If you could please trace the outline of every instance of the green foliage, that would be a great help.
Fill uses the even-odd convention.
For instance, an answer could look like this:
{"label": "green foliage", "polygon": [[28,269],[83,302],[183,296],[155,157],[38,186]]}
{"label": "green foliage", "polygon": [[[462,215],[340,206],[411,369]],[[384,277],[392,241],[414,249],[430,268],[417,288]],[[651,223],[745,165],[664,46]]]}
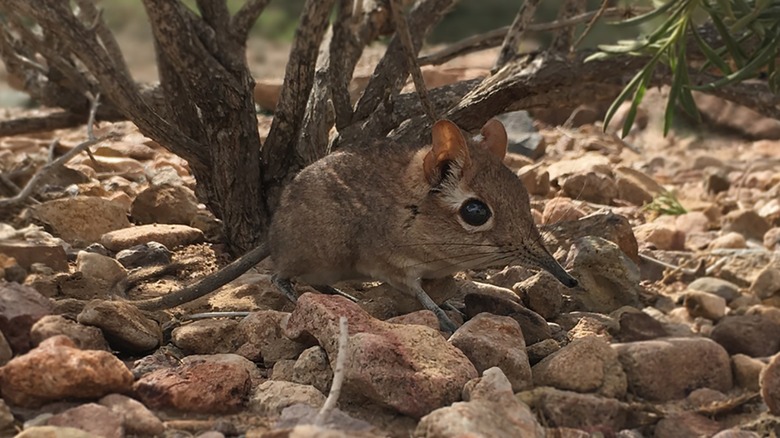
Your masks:
{"label": "green foliage", "polygon": [[681,215],[687,213],[687,211],[681,204],[674,193],[666,191],[660,194],[654,198],[652,202],[646,204],[643,208],[648,211],[652,211],[664,215]]}
{"label": "green foliage", "polygon": [[[776,93],[780,86],[780,77],[775,66],[780,46],[780,0],[654,0],[656,7],[648,13],[612,24],[617,27],[650,25],[650,33],[634,40],[622,40],[613,45],[601,45],[599,51],[587,60],[604,59],[613,56],[626,54],[649,57],[649,61],[630,81],[606,113],[604,124],[605,129],[622,103],[630,97],[631,105],[621,135],[626,136],[633,124],[637,109],[660,64],[667,66],[672,76],[664,121],[664,135],[668,133],[677,108],[681,108],[692,117],[698,120],[699,116],[691,91],[696,90],[710,90],[765,75],[771,90]],[[715,75],[718,79],[705,83],[695,83],[691,78],[687,53],[691,37],[707,60],[698,67],[698,72],[707,72]],[[712,24],[721,38],[714,48],[701,35],[701,24]],[[746,48],[746,41],[758,41],[750,53]]]}

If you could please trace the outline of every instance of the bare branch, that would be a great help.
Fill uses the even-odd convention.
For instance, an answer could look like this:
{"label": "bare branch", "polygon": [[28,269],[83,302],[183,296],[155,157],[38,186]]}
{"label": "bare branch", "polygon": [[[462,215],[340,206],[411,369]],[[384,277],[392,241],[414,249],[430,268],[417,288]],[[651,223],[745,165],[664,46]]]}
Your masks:
{"label": "bare branch", "polygon": [[540,0],[526,0],[523,3],[508,31],[503,42],[499,55],[491,71],[494,73],[503,67],[506,63],[517,55],[520,43],[527,31],[528,26],[533,19]]}
{"label": "bare branch", "polygon": [[[373,2],[373,8],[366,10],[363,0],[340,0],[340,15],[333,25],[333,39],[329,47],[331,60],[336,60],[330,64],[330,85],[336,121],[336,128],[340,130],[344,128],[352,122],[353,112],[349,89],[349,83],[353,76],[355,68],[366,46],[378,37],[386,25],[384,17],[386,13],[382,6],[381,2]],[[350,3],[354,3],[351,16],[349,10]]]}
{"label": "bare branch", "polygon": [[426,85],[419,65],[417,62],[417,52],[414,47],[406,18],[401,5],[400,0],[390,0],[392,13],[397,35],[400,39],[406,54],[407,69],[411,74],[417,92],[419,96],[422,107],[433,124],[437,119],[436,113],[428,97]]}
{"label": "bare branch", "polygon": [[[11,207],[23,202],[32,195],[34,190],[43,178],[66,163],[78,154],[86,150],[93,145],[115,136],[115,134],[110,134],[99,138],[94,138],[94,135],[90,135],[91,138],[75,147],[57,159],[41,167],[20,192],[14,197],[0,200],[0,209]],[[98,103],[98,99],[94,99],[90,112],[89,119],[94,122],[94,118]],[[58,142],[58,140],[54,140],[53,144]]]}
{"label": "bare branch", "polygon": [[[550,46],[551,50],[563,52],[569,52],[573,47],[572,43],[574,39],[575,27],[573,26],[567,28],[559,29],[554,36]],[[558,19],[565,19],[574,16],[580,15],[584,12],[587,5],[586,2],[579,0],[565,0],[559,11]]]}
{"label": "bare branch", "polygon": [[298,26],[287,66],[283,85],[270,131],[262,150],[262,159],[266,167],[267,172],[264,178],[268,182],[286,177],[288,173],[303,165],[300,159],[298,163],[289,162],[294,159],[285,151],[299,136],[314,78],[314,73],[319,47],[328,24],[329,15],[335,0],[307,0]]}
{"label": "bare branch", "polygon": [[[465,54],[499,46],[504,40],[511,26],[507,26],[463,39],[436,52],[420,57],[419,61],[421,65],[438,65]],[[577,16],[545,23],[529,23],[526,31],[531,32],[541,32],[554,30],[575,25],[592,20],[596,17],[599,11],[591,11]],[[629,17],[639,13],[647,12],[648,8],[637,7],[621,8],[608,8],[603,12],[602,17]]]}
{"label": "bare branch", "polygon": [[[529,61],[521,60],[512,61],[496,74],[487,78],[469,92],[462,100],[442,116],[456,122],[463,129],[471,131],[478,129],[491,117],[510,111],[524,109],[573,107],[583,103],[613,100],[624,86],[625,78],[645,65],[647,58],[629,55],[588,62],[583,62],[593,51],[581,50],[572,59],[552,53],[542,53]],[[749,107],[768,117],[780,119],[780,95],[772,94],[766,82],[745,82],[708,91],[709,93]],[[391,133],[391,137],[399,142],[419,141],[419,133],[424,131],[428,123],[425,117],[417,116]],[[669,72],[660,69],[654,78],[653,85],[668,83],[671,79]],[[709,76],[696,77],[692,71],[691,76],[703,83],[716,79]]]}
{"label": "bare branch", "polygon": [[[408,73],[406,66],[406,55],[400,37],[396,34],[388,45],[385,54],[376,67],[371,79],[358,102],[354,116],[354,120],[363,121],[372,114],[383,100],[398,94],[405,83]],[[415,54],[419,51],[424,37],[428,32],[450,8],[454,4],[454,0],[421,0],[416,3],[410,13],[409,25]]]}
{"label": "bare branch", "polygon": [[74,16],[69,4],[58,0],[39,0],[35,2],[24,0],[8,0],[3,3],[16,11],[23,13],[36,21],[39,25],[58,39],[66,50],[62,57],[71,56],[78,59],[96,79],[102,91],[115,108],[121,109],[124,115],[133,121],[142,132],[173,148],[175,152],[192,163],[205,162],[199,143],[186,135],[158,115],[140,95],[137,86],[130,77],[123,73],[122,68],[115,65],[111,57],[98,40],[93,29],[85,27],[78,18]]}
{"label": "bare branch", "polygon": [[96,8],[93,0],[77,0],[76,2],[83,13],[84,13],[87,20],[95,23],[95,31],[107,53],[111,58],[116,67],[127,77],[132,77],[123,55],[117,41],[105,22],[101,11]]}
{"label": "bare branch", "polygon": [[213,30],[219,37],[227,36],[231,18],[228,10],[226,1],[204,0],[197,0],[196,3],[203,19]]}
{"label": "bare branch", "polygon": [[254,24],[270,1],[271,0],[247,0],[231,19],[230,28],[237,43],[245,44],[250,31]]}
{"label": "bare branch", "polygon": [[66,111],[58,111],[47,115],[38,117],[27,117],[0,121],[0,137],[22,134],[32,132],[36,132],[49,131],[57,129],[69,128],[81,125],[86,122],[86,116]]}
{"label": "bare branch", "polygon": [[596,13],[593,17],[588,23],[583,31],[576,41],[572,45],[571,50],[573,50],[581,44],[584,39],[592,30],[594,26],[598,21],[606,12],[609,6],[610,0],[602,0],[602,4]]}

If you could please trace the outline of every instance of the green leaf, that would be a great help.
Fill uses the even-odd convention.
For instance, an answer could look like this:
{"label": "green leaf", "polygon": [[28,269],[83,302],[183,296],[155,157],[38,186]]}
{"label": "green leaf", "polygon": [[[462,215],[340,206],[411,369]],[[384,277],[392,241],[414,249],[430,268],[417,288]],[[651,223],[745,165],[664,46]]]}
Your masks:
{"label": "green leaf", "polygon": [[700,49],[709,62],[703,66],[701,70],[706,70],[706,69],[710,63],[715,65],[723,74],[727,75],[733,72],[726,61],[722,59],[720,55],[702,38],[697,29],[693,27],[692,33],[699,46]]}
{"label": "green leaf", "polygon": [[609,22],[608,24],[618,27],[631,27],[654,19],[663,15],[684,0],[668,0],[667,2],[652,11],[645,14],[634,17],[617,22]]}
{"label": "green leaf", "polygon": [[778,41],[780,41],[780,33],[775,28],[775,35],[768,41],[762,42],[762,48],[758,51],[750,62],[739,70],[718,80],[703,85],[692,87],[695,90],[713,90],[726,85],[743,80],[751,76],[755,75],[759,68],[769,61],[774,55],[777,48]]}
{"label": "green leaf", "polygon": [[611,104],[606,113],[603,125],[603,129],[606,130],[611,120],[620,106],[627,98],[629,94],[633,93],[638,86],[648,69],[655,66],[648,64],[645,68],[639,71],[624,88],[616,99]]}
{"label": "green leaf", "polygon": [[729,53],[738,67],[741,68],[745,65],[745,57],[738,43],[732,38],[728,29],[717,14],[711,11],[710,16],[724,43]]}
{"label": "green leaf", "polygon": [[637,114],[638,108],[642,101],[646,91],[649,81],[652,76],[652,69],[647,69],[647,73],[643,75],[632,100],[632,103],[623,126],[621,138],[625,137],[629,134],[630,130],[634,123]]}

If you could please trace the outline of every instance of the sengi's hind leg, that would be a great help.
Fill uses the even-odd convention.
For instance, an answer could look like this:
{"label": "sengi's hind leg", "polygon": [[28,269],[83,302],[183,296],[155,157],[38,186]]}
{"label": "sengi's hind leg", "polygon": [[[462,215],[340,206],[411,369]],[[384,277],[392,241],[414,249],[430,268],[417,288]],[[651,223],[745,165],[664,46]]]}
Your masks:
{"label": "sengi's hind leg", "polygon": [[354,297],[344,292],[337,288],[327,285],[313,285],[312,287],[319,292],[324,294],[333,295],[339,295],[353,302],[359,301]]}
{"label": "sengi's hind leg", "polygon": [[298,296],[290,280],[285,278],[281,278],[274,274],[271,279],[272,282],[283,295],[287,298],[293,303],[296,303]]}

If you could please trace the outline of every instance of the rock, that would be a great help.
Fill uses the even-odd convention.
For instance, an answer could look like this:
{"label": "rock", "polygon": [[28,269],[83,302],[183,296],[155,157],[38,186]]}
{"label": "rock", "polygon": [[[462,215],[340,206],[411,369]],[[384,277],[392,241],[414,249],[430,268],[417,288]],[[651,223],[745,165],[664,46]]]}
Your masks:
{"label": "rock", "polygon": [[26,352],[33,346],[30,337],[30,329],[37,321],[52,312],[52,303],[33,288],[15,283],[0,282],[0,330],[13,351],[19,354]]}
{"label": "rock", "polygon": [[438,318],[436,316],[432,311],[425,309],[408,313],[387,319],[385,322],[396,324],[413,324],[426,326],[438,330],[439,326]]}
{"label": "rock", "polygon": [[618,329],[613,333],[613,337],[620,342],[631,342],[655,339],[670,335],[660,322],[648,314],[640,311],[633,312],[627,311],[615,316],[618,324]]}
{"label": "rock", "polygon": [[553,427],[592,428],[605,428],[609,430],[620,430],[625,427],[630,410],[628,405],[612,398],[608,398],[590,394],[584,394],[547,387],[541,387],[526,393],[517,394],[520,399],[531,398],[531,406],[545,424]]}
{"label": "rock", "polygon": [[750,292],[757,297],[761,299],[766,299],[780,293],[780,269],[773,266],[767,266],[760,272],[750,285]]}
{"label": "rock", "polygon": [[[511,289],[514,285],[527,279],[534,275],[534,273],[525,267],[519,266],[508,266],[500,271],[488,275],[486,281],[491,284],[506,289]],[[503,292],[507,292],[507,296],[511,297],[517,294],[511,294],[506,291],[500,291]],[[478,286],[485,284],[478,282],[471,282]],[[516,301],[520,302],[518,297],[514,296],[513,298],[518,298]]]}
{"label": "rock", "polygon": [[124,437],[124,431],[122,418],[120,414],[114,412],[108,408],[94,403],[88,403],[64,411],[51,417],[47,421],[47,425],[65,427],[71,427],[85,431],[100,437],[111,438],[120,438]]}
{"label": "rock", "polygon": [[707,215],[700,211],[691,211],[674,217],[674,225],[677,230],[686,234],[701,232],[707,232],[710,228],[710,220]]}
{"label": "rock", "polygon": [[68,272],[69,267],[67,257],[65,250],[61,245],[46,243],[38,243],[22,241],[4,241],[0,238],[0,254],[4,254],[9,257],[13,257],[22,268],[29,270],[34,263],[41,263],[58,272]]}
{"label": "rock", "polygon": [[[333,380],[333,373],[325,350],[318,346],[314,346],[304,350],[293,364],[291,372],[291,381],[300,384],[313,386],[324,394],[328,394]],[[274,380],[287,380],[278,378],[275,373]],[[273,370],[276,371],[276,366]]]}
{"label": "rock", "polygon": [[253,378],[258,378],[259,372],[254,364],[241,356],[230,354],[202,355],[188,356],[182,359],[179,366],[172,368],[163,368],[146,374],[134,383],[133,389],[144,404],[152,409],[162,409],[171,408],[187,412],[196,412],[212,414],[237,412],[244,407],[251,393]]}
{"label": "rock", "polygon": [[56,336],[45,340],[37,347],[26,354],[13,359],[0,370],[0,390],[4,399],[10,403],[22,406],[37,406],[46,402],[70,398],[97,398],[112,392],[128,392],[133,381],[133,375],[122,362],[109,352],[93,350],[85,351],[77,349],[71,340],[64,336]]}
{"label": "rock", "polygon": [[611,338],[610,333],[616,331],[618,328],[617,322],[611,317],[599,313],[587,312],[571,312],[563,315],[555,320],[565,329],[569,328],[566,340],[594,336],[601,337],[610,342]]}
{"label": "rock", "polygon": [[622,306],[639,307],[639,294],[641,293],[639,269],[620,249],[617,245],[604,239],[590,236],[577,239],[569,256],[572,275],[579,280],[580,284],[576,298],[580,300],[585,310],[602,313],[608,313]]}
{"label": "rock", "polygon": [[162,339],[162,332],[158,323],[149,319],[137,308],[130,302],[93,300],[89,302],[82,312],[78,316],[77,321],[82,324],[94,326],[100,328],[111,346],[119,350],[134,353],[146,352],[157,347]]}
{"label": "rock", "polygon": [[25,428],[25,430],[15,436],[14,438],[103,438],[86,431],[70,427],[42,426],[35,426],[33,427]]}
{"label": "rock", "polygon": [[726,300],[719,296],[706,292],[692,290],[685,293],[684,298],[684,305],[691,317],[696,318],[700,317],[715,321],[720,319],[725,316],[726,310]]}
{"label": "rock", "polygon": [[523,184],[530,195],[545,196],[550,192],[550,184],[549,173],[541,169],[538,164],[532,164],[521,168],[517,173]]}
{"label": "rock", "polygon": [[252,396],[248,406],[249,410],[255,414],[276,416],[281,414],[282,410],[287,407],[298,404],[307,404],[311,406],[319,408],[325,401],[325,396],[313,386],[283,381],[273,380],[269,380],[259,385]]}
{"label": "rock", "polygon": [[0,399],[0,433],[3,436],[11,436],[15,421],[13,414],[10,409],[2,399]]}
{"label": "rock", "polygon": [[[654,401],[665,401],[684,398],[692,389],[706,387],[724,392],[732,388],[732,376],[728,353],[718,344],[707,338],[664,338],[655,340],[616,344],[612,346],[618,353],[619,359],[627,376],[629,391],[637,396]],[[676,370],[673,374],[668,371]]]}
{"label": "rock", "polygon": [[609,158],[597,152],[589,152],[579,158],[571,160],[562,160],[555,162],[548,167],[551,181],[555,181],[564,176],[580,173],[589,172],[593,172],[611,176],[613,166],[610,162]]}
{"label": "rock", "polygon": [[685,235],[672,226],[665,224],[656,222],[653,222],[640,225],[634,228],[634,233],[638,241],[647,243],[660,250],[683,250],[685,245]]}
{"label": "rock", "polygon": [[528,406],[513,397],[509,382],[497,367],[485,370],[484,377],[473,385],[468,402],[457,402],[452,405],[435,410],[421,419],[414,433],[415,437],[423,438],[472,437],[537,437],[544,436],[544,430],[534,416]]}
{"label": "rock", "polygon": [[37,345],[46,339],[59,335],[65,335],[73,341],[77,348],[84,350],[99,350],[110,351],[109,346],[100,329],[93,327],[79,324],[60,315],[48,315],[43,317],[34,324],[31,329],[30,336],[33,343]]}
{"label": "rock", "polygon": [[133,143],[122,141],[113,141],[110,143],[101,145],[97,147],[93,153],[96,155],[116,157],[126,157],[138,160],[149,160],[155,157],[157,153],[153,148],[141,143]]}
{"label": "rock", "polygon": [[521,296],[524,304],[529,308],[547,320],[554,319],[561,311],[563,304],[563,296],[569,292],[567,287],[562,284],[551,274],[546,271],[541,271],[533,276],[519,283],[516,283],[512,288],[514,292]]}
{"label": "rock", "polygon": [[733,231],[741,234],[748,239],[754,239],[763,242],[763,236],[769,230],[770,226],[765,219],[752,210],[735,210],[725,215],[721,221],[721,228],[725,231]]}
{"label": "rock", "polygon": [[[6,258],[0,267],[0,273],[2,273],[0,280],[4,280],[13,283],[24,283],[28,275],[27,271],[17,263],[15,259],[11,258]],[[5,257],[4,255],[0,255],[0,257]]]}
{"label": "rock", "polygon": [[486,291],[468,293],[465,297],[464,301],[466,308],[465,312],[468,318],[472,318],[481,313],[485,312],[496,315],[510,317],[519,323],[526,343],[528,345],[532,345],[545,339],[549,339],[552,335],[550,328],[544,318],[529,309],[505,296],[492,293],[486,293]]}
{"label": "rock", "polygon": [[561,222],[575,221],[585,216],[585,212],[574,204],[571,199],[563,197],[556,197],[546,202],[542,215],[542,224],[555,224]]}
{"label": "rock", "polygon": [[480,374],[487,369],[494,367],[500,368],[511,383],[513,392],[527,389],[532,386],[532,380],[530,364],[525,349],[524,337],[519,325],[514,319],[504,316],[497,316],[485,313],[481,313],[470,319],[453,334],[449,341],[469,358]]}
{"label": "rock", "polygon": [[198,242],[203,239],[203,234],[201,230],[184,225],[168,225],[153,224],[151,225],[144,225],[126,228],[103,234],[99,240],[105,247],[113,251],[118,251],[153,241],[158,242],[168,248],[173,248]]}
{"label": "rock", "polygon": [[738,297],[740,294],[738,286],[728,281],[713,277],[700,277],[689,284],[687,289],[706,292],[720,296],[729,302]]}
{"label": "rock", "polygon": [[418,418],[442,406],[448,405],[460,398],[460,391],[465,382],[477,375],[476,370],[461,351],[448,343],[437,330],[417,325],[393,325],[372,318],[355,304],[339,296],[305,293],[300,297],[294,310],[284,328],[285,335],[292,339],[299,339],[312,335],[326,351],[331,362],[335,361],[338,341],[338,321],[340,316],[346,316],[349,322],[349,338],[345,371],[344,392],[359,395],[382,405],[389,406],[404,414]]}
{"label": "rock", "polygon": [[13,352],[10,345],[5,337],[1,331],[0,333],[0,367],[6,364],[13,356]]}
{"label": "rock", "polygon": [[110,286],[127,277],[127,272],[123,266],[117,261],[110,257],[94,253],[83,251],[79,251],[76,262],[78,271],[88,278]]}
{"label": "rock", "polygon": [[618,360],[617,352],[610,347],[609,343],[597,337],[592,336],[574,340],[566,346],[546,357],[532,368],[534,386],[551,386],[559,389],[570,390],[583,393],[594,392],[607,397],[620,398],[624,396],[627,388],[626,376]]}
{"label": "rock", "polygon": [[85,245],[99,240],[103,234],[130,226],[125,211],[119,206],[106,199],[98,197],[77,196],[77,197],[59,199],[47,201],[32,208],[34,216],[39,220],[49,225],[57,236],[71,243],[79,245]]}
{"label": "rock", "polygon": [[595,213],[572,222],[561,222],[556,224],[543,226],[539,229],[545,237],[545,244],[552,253],[563,250],[568,251],[574,242],[583,236],[596,236],[615,243],[627,257],[636,263],[640,262],[638,254],[638,245],[630,223],[626,217],[610,212],[605,213]]}
{"label": "rock", "polygon": [[669,415],[662,419],[657,423],[655,428],[654,437],[659,438],[682,438],[707,436],[711,436],[717,433],[723,428],[718,422],[701,415],[691,412],[683,412]]}
{"label": "rock", "polygon": [[538,342],[527,347],[526,352],[529,358],[530,365],[534,365],[546,357],[560,349],[560,345],[554,339],[545,339],[545,340]]}
{"label": "rock", "polygon": [[138,224],[178,224],[189,225],[192,219],[198,213],[198,201],[192,190],[181,185],[169,185],[152,185],[137,195],[131,207],[131,215]]}
{"label": "rock", "polygon": [[712,339],[720,344],[732,355],[740,353],[753,357],[759,357],[770,356],[780,351],[780,324],[769,318],[759,315],[736,315],[723,317],[715,326],[710,335]]}
{"label": "rock", "polygon": [[126,396],[118,394],[110,394],[100,399],[99,404],[108,408],[114,413],[118,415],[122,418],[122,423],[127,433],[132,435],[149,436],[159,436],[163,434],[165,430],[165,426],[159,418],[152,412],[139,402]]}
{"label": "rock", "polygon": [[780,249],[780,227],[775,227],[768,230],[764,235],[763,243],[765,247],[771,250],[776,250]]}
{"label": "rock", "polygon": [[705,172],[704,179],[704,188],[707,193],[712,194],[716,194],[728,191],[731,186],[731,183],[726,172],[719,170],[711,170]]}
{"label": "rock", "polygon": [[582,173],[576,173],[559,179],[559,183],[564,194],[569,197],[575,199],[598,204],[610,205],[618,195],[618,189],[614,179],[610,176],[605,174],[593,172],[584,172]]}
{"label": "rock", "polygon": [[239,323],[232,319],[206,319],[192,322],[191,324],[183,325],[177,327],[173,330],[171,335],[173,344],[185,351],[194,354],[227,353],[232,353],[236,351],[241,342],[240,336],[237,329]]}
{"label": "rock", "polygon": [[708,388],[700,388],[693,391],[686,397],[685,402],[687,405],[693,408],[698,409],[705,407],[714,403],[721,403],[728,400],[727,396],[721,392]]}
{"label": "rock", "polygon": [[760,389],[759,380],[761,371],[763,370],[766,364],[760,360],[743,354],[736,354],[731,357],[732,369],[736,385],[749,390],[758,392]]}
{"label": "rock", "polygon": [[707,247],[712,250],[715,249],[741,249],[747,247],[747,243],[744,236],[742,234],[735,232],[729,232],[717,237],[711,241]]}
{"label": "rock", "polygon": [[[502,114],[496,117],[505,126],[508,139],[508,152],[523,154],[533,159],[538,159],[542,157],[545,151],[546,145],[543,137],[533,125],[533,120],[529,115],[527,111],[521,110]],[[428,83],[427,77],[425,82]],[[432,85],[428,84],[429,88]]]}
{"label": "rock", "polygon": [[286,320],[290,314],[271,310],[266,310],[251,313],[238,324],[237,329],[239,338],[243,343],[235,352],[254,362],[263,362],[267,367],[271,367],[276,361],[286,359],[295,359],[311,344],[292,340],[284,335],[282,329],[282,321]]}
{"label": "rock", "polygon": [[[318,419],[319,410],[303,403],[299,403],[282,409],[282,414],[276,422],[273,429],[284,429],[292,428],[289,437],[346,438],[371,438],[381,436],[374,426],[364,421],[354,418],[338,409],[328,410],[321,420],[321,426],[314,426]],[[411,435],[411,427],[403,427],[407,429]],[[253,436],[250,431],[246,436]],[[275,430],[271,434],[279,433]]]}
{"label": "rock", "polygon": [[780,355],[775,355],[763,369],[760,374],[759,383],[761,397],[771,413],[775,415],[780,415]]}
{"label": "rock", "polygon": [[666,190],[652,178],[646,174],[638,170],[623,166],[615,169],[616,177],[616,183],[618,191],[618,198],[629,202],[634,205],[641,206],[652,201],[654,197]]}
{"label": "rock", "polygon": [[780,308],[773,306],[761,304],[755,304],[745,309],[745,315],[759,315],[765,318],[769,319],[778,324],[780,324]]}
{"label": "rock", "polygon": [[760,435],[754,432],[735,429],[728,429],[720,432],[712,436],[712,438],[760,438]]}
{"label": "rock", "polygon": [[152,241],[120,251],[116,254],[116,260],[128,269],[156,265],[163,265],[171,263],[171,258],[172,254],[170,250],[163,245],[157,242]]}

